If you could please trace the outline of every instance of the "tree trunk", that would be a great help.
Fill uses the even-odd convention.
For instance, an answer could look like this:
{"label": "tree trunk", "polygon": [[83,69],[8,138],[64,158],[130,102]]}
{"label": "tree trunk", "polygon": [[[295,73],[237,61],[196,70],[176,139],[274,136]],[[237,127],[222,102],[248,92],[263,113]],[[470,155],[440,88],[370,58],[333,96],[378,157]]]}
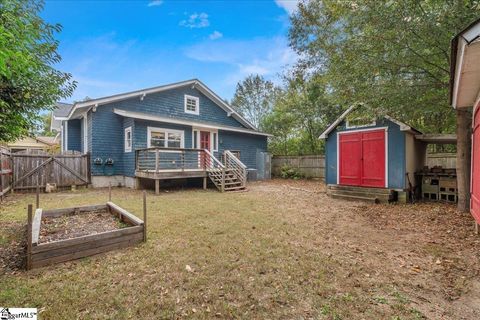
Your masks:
{"label": "tree trunk", "polygon": [[456,110],[457,138],[457,155],[456,159],[457,165],[458,203],[457,207],[459,211],[468,212],[470,208],[470,190],[471,156],[471,112],[468,110]]}

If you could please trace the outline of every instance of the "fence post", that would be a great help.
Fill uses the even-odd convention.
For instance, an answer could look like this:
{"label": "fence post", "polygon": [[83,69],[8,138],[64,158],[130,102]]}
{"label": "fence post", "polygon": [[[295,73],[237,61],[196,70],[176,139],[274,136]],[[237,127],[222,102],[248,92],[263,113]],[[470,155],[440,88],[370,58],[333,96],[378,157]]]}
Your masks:
{"label": "fence post", "polygon": [[28,209],[27,232],[27,261],[26,265],[28,271],[32,268],[32,259],[31,255],[32,247],[32,212],[33,212],[31,203],[28,205]]}
{"label": "fence post", "polygon": [[143,228],[143,241],[146,242],[147,240],[147,207],[146,196],[146,192],[144,189],[143,194],[143,217],[144,223]]}

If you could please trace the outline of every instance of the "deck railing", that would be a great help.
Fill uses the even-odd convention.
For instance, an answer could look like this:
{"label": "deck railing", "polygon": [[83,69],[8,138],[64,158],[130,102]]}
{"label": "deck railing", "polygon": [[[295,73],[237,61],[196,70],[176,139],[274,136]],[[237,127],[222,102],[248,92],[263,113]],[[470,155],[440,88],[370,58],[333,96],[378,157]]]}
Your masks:
{"label": "deck railing", "polygon": [[216,159],[209,151],[201,149],[175,148],[148,148],[136,150],[136,171],[156,172],[179,171],[197,171],[202,170],[206,171],[210,169],[219,169],[224,168],[223,164]]}

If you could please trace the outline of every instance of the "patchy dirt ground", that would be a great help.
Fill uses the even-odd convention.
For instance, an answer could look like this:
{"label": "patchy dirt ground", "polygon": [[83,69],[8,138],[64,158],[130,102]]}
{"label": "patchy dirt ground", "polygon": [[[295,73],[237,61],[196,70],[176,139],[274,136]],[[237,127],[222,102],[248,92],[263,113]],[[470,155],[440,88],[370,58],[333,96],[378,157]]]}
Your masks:
{"label": "patchy dirt ground", "polygon": [[[304,246],[322,247],[325,253],[344,266],[354,266],[345,276],[347,280],[341,282],[339,290],[350,290],[349,286],[360,288],[365,291],[378,290],[379,284],[389,284],[408,294],[408,303],[415,310],[419,311],[418,316],[433,319],[480,319],[480,236],[474,234],[473,220],[469,214],[458,213],[454,205],[434,203],[379,205],[330,199],[325,193],[325,189],[323,185],[310,181],[294,181],[286,183],[280,179],[270,183],[257,185],[253,189],[270,195],[287,210],[298,207],[297,223],[306,223],[317,236],[314,242],[303,242]],[[379,304],[384,299],[379,298]]]}
{"label": "patchy dirt ground", "polygon": [[[33,306],[41,308],[44,319],[92,318],[169,318],[328,319],[480,319],[480,236],[474,235],[472,218],[467,214],[458,213],[452,205],[428,203],[410,205],[377,205],[330,199],[321,182],[275,180],[249,184],[249,192],[220,194],[214,190],[178,190],[148,195],[149,226],[147,243],[138,247],[28,272],[6,270],[0,277],[0,305]],[[10,256],[8,249],[21,242],[22,227],[27,203],[32,202],[33,196],[16,195],[0,206],[0,254]],[[59,199],[67,206],[100,203],[107,197],[106,189],[44,195],[42,202],[53,207]],[[113,189],[114,201],[131,212],[141,215],[141,192],[123,189]]]}

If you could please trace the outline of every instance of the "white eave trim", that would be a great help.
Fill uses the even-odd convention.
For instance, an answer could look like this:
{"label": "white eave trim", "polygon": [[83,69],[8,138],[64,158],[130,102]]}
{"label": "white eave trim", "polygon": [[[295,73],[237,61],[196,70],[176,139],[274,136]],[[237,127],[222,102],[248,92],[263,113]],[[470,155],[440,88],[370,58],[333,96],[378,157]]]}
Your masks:
{"label": "white eave trim", "polygon": [[197,79],[189,80],[162,86],[161,86],[119,94],[102,98],[94,99],[82,102],[75,103],[66,119],[70,119],[77,109],[81,108],[106,104],[117,101],[138,97],[142,100],[146,95],[190,85],[198,89],[225,111],[227,112],[227,115],[233,117],[242,124],[254,130],[257,128],[239,114],[204,84]]}
{"label": "white eave trim", "polygon": [[[354,106],[349,107],[340,117],[321,134],[319,138],[321,139],[325,139],[327,138],[329,133],[333,131],[346,117],[353,109],[357,107],[357,105],[352,105]],[[412,133],[420,133],[420,132],[408,125],[385,114],[384,118],[398,125],[399,126],[401,131],[404,131]],[[347,130],[349,131],[344,131],[347,132],[352,132],[352,130]]]}
{"label": "white eave trim", "polygon": [[327,135],[336,128],[356,106],[357,105],[352,105],[333,123],[321,134],[319,138],[321,139],[325,139],[329,136]]}
{"label": "white eave trim", "polygon": [[465,49],[467,44],[465,40],[462,37],[458,40],[460,41],[460,45],[458,49],[456,65],[454,79],[454,85],[452,99],[452,107],[456,109],[457,107],[458,93],[460,85],[461,75],[463,71],[464,63],[464,59]]}
{"label": "white eave trim", "polygon": [[273,135],[249,129],[245,129],[226,126],[218,125],[186,120],[177,119],[148,114],[117,109],[113,109],[113,112],[118,115],[131,118],[144,120],[148,120],[182,125],[192,126],[210,129],[215,129],[234,132],[238,132],[264,136],[272,137]]}

